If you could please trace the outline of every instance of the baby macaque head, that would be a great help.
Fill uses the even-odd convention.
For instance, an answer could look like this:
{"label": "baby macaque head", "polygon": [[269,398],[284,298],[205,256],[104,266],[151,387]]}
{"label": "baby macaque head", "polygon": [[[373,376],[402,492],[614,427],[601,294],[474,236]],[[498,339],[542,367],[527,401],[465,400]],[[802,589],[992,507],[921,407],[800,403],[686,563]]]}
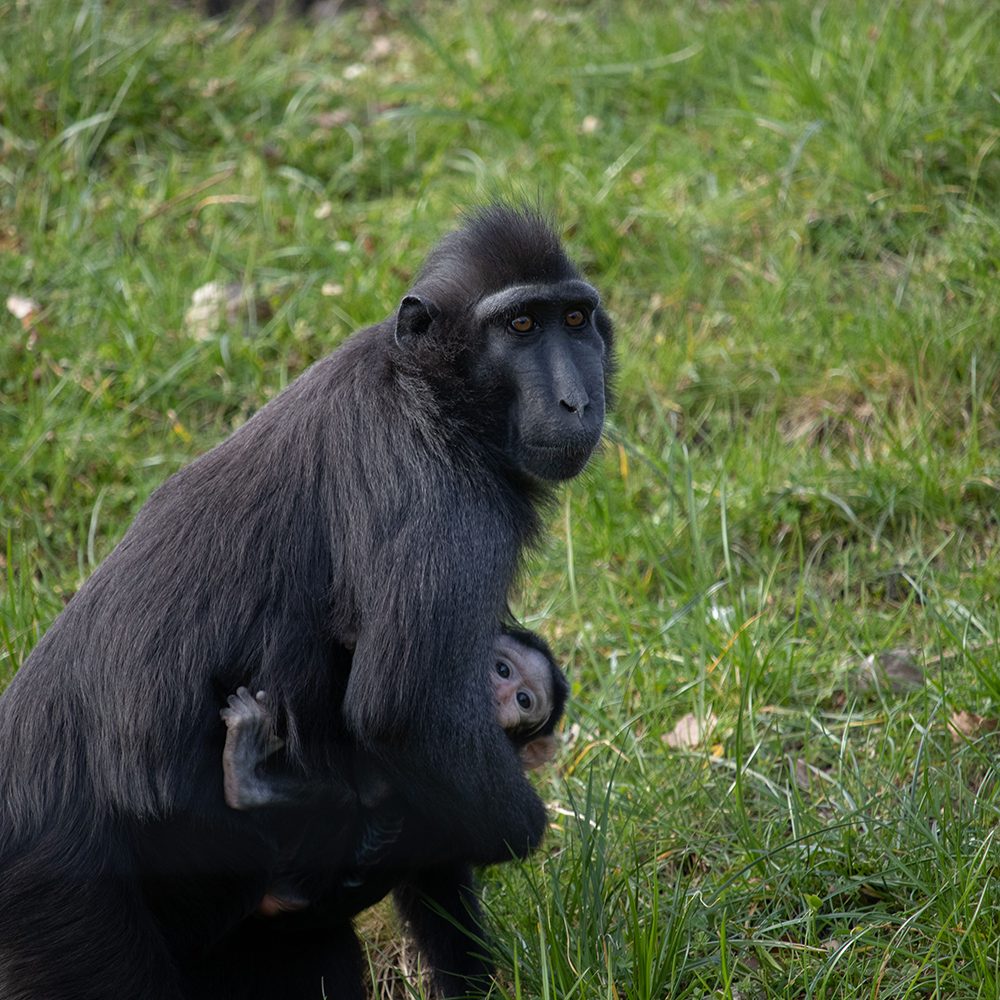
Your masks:
{"label": "baby macaque head", "polygon": [[519,642],[506,634],[501,634],[494,644],[495,664],[491,675],[498,718],[501,726],[513,737],[520,735],[529,736],[543,725],[552,709],[552,672],[549,662],[542,653]]}
{"label": "baby macaque head", "polygon": [[539,767],[554,757],[557,745],[553,731],[562,714],[568,692],[568,684],[543,640],[531,633],[515,631],[500,633],[494,644],[495,663],[490,673],[499,723],[518,747],[523,765],[528,769]]}

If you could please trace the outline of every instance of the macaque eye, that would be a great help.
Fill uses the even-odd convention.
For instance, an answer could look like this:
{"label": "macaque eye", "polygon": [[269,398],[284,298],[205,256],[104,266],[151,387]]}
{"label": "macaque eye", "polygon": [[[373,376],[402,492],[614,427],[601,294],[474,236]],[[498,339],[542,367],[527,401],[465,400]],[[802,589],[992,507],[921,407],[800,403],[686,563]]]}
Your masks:
{"label": "macaque eye", "polygon": [[565,314],[564,321],[569,328],[579,328],[585,325],[587,321],[587,314],[581,310],[571,310]]}
{"label": "macaque eye", "polygon": [[511,329],[518,333],[527,333],[533,330],[535,326],[535,322],[532,316],[526,315],[519,315],[510,321],[509,325]]}
{"label": "macaque eye", "polygon": [[533,703],[530,694],[524,691],[519,691],[516,696],[518,704],[522,709],[526,711],[530,709]]}
{"label": "macaque eye", "polygon": [[496,661],[496,670],[499,676],[505,679],[510,677],[510,665],[503,661]]}

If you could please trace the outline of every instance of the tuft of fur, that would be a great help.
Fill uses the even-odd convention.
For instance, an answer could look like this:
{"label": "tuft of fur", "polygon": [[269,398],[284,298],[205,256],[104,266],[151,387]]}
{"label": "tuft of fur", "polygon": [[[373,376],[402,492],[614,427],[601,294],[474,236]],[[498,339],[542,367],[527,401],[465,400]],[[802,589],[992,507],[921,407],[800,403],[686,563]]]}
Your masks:
{"label": "tuft of fur", "polygon": [[479,208],[466,216],[463,227],[444,237],[428,257],[413,286],[413,293],[430,298],[442,309],[453,314],[466,311],[484,296],[511,286],[530,283],[549,283],[578,278],[579,272],[567,256],[549,220],[540,213],[525,206],[514,206],[498,203]]}

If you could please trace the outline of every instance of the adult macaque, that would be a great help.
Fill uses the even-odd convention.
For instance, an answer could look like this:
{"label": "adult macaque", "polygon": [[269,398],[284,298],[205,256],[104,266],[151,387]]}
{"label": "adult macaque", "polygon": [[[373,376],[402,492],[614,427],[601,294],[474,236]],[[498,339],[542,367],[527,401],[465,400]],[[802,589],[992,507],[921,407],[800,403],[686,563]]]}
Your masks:
{"label": "adult macaque", "polygon": [[363,1000],[363,956],[340,901],[265,921],[250,918],[277,872],[317,866],[318,883],[346,867],[363,824],[357,796],[315,806],[299,818],[325,839],[322,857],[284,858],[282,823],[228,808],[219,790],[218,771],[224,739],[217,704],[240,685],[268,693],[291,769],[337,784],[360,748],[405,802],[414,882],[389,884],[443,995],[488,988],[489,966],[471,952],[465,933],[479,930],[469,864],[490,864],[526,855],[540,843],[547,819],[481,678],[524,550],[541,532],[540,512],[558,484],[582,471],[601,438],[612,359],[612,329],[596,290],[582,279],[547,222],[532,211],[496,205],[478,212],[437,246],[392,315],[354,336],[312,367],[221,444],[168,479],[147,501],[121,541],[53,622],[0,699],[0,990],[3,1000],[66,1000],[314,997],[324,987],[339,1000]]}

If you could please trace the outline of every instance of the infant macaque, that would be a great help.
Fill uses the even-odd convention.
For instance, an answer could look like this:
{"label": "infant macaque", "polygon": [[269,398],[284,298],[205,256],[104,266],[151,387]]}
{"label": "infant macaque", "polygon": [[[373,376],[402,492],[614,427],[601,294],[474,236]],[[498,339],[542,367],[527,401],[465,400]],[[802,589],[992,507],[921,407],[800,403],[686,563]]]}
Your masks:
{"label": "infant macaque", "polygon": [[[569,686],[543,639],[525,630],[501,631],[494,643],[494,655],[489,674],[499,723],[518,750],[525,769],[536,769],[553,758],[557,744],[554,729],[562,715]],[[323,790],[316,781],[285,773],[264,772],[261,765],[283,745],[275,730],[263,690],[254,695],[241,686],[220,714],[228,729],[223,756],[224,800],[232,809],[245,810],[304,802]],[[392,788],[375,763],[359,752],[356,764],[357,793],[365,813],[359,841],[342,884],[349,887],[360,885],[369,871],[397,839],[403,827],[404,814]],[[290,884],[274,886],[260,904],[259,913],[269,915],[305,907],[309,901]]]}

